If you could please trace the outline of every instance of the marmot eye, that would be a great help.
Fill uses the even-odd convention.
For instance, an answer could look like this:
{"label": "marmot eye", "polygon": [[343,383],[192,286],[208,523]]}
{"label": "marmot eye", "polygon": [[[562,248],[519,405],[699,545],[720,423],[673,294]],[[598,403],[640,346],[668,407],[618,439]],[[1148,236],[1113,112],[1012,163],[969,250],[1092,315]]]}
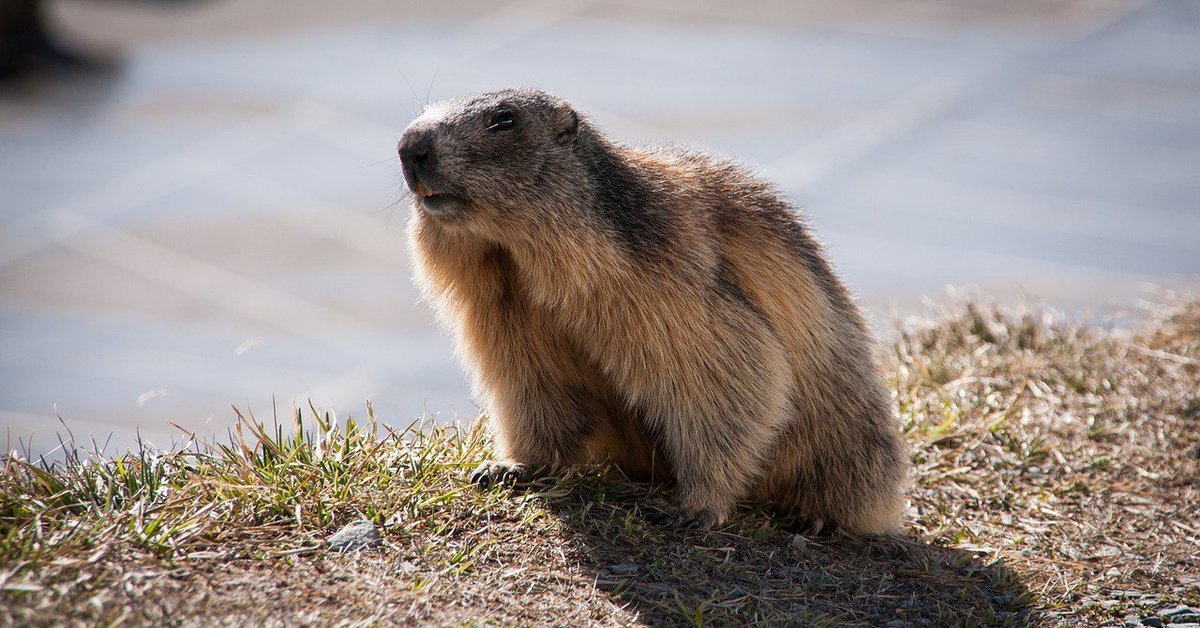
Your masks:
{"label": "marmot eye", "polygon": [[515,126],[515,117],[513,113],[508,111],[503,111],[494,115],[489,122],[488,126],[488,130],[495,131],[511,129]]}

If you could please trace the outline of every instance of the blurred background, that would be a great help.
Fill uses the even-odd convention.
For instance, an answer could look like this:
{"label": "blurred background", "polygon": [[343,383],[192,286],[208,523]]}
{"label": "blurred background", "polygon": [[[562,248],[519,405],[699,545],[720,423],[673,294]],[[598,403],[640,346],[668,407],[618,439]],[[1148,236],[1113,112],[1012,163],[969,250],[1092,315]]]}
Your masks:
{"label": "blurred background", "polygon": [[404,229],[408,214],[394,152],[396,138],[425,102],[506,86],[539,86],[573,101],[612,136],[628,143],[679,143],[737,156],[773,180],[805,211],[841,271],[886,336],[894,318],[920,312],[923,297],[947,301],[947,286],[973,287],[1010,305],[1035,297],[1076,317],[1100,320],[1143,297],[1149,285],[1189,291],[1200,285],[1200,1],[743,0],[432,2],[382,0],[220,0],[185,2],[61,0],[43,3],[51,52],[18,53],[0,87],[0,439],[47,452],[66,422],[78,440],[112,438],[110,448],[129,446],[137,433],[160,446],[180,437],[169,421],[204,434],[223,433],[234,417],[231,403],[269,417],[274,397],[283,417],[297,400],[361,417],[368,397],[386,422],[400,426],[421,415],[470,418],[477,414],[449,345],[411,285]]}

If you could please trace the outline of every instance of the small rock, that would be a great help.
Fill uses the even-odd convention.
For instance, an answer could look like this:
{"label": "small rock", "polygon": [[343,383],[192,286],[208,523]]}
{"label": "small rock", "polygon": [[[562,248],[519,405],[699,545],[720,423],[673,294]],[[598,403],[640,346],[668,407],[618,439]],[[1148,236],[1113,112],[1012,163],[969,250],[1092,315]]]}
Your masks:
{"label": "small rock", "polygon": [[611,575],[628,575],[637,573],[639,569],[639,565],[631,563],[622,563],[608,566],[607,569]]}
{"label": "small rock", "polygon": [[348,524],[328,538],[328,547],[330,551],[343,552],[373,547],[382,544],[382,539],[378,530],[372,522],[364,520],[358,520]]}
{"label": "small rock", "polygon": [[790,540],[790,545],[795,548],[803,550],[807,548],[807,543],[806,539],[802,536],[798,534],[793,534]]}
{"label": "small rock", "polygon": [[1127,628],[1136,628],[1141,626],[1141,620],[1138,616],[1134,615],[1128,615],[1124,617],[1124,626]]}
{"label": "small rock", "polygon": [[1169,621],[1172,625],[1184,623],[1195,623],[1200,622],[1200,609],[1181,605],[1164,611],[1159,612],[1159,616]]}
{"label": "small rock", "polygon": [[902,620],[895,619],[890,621],[885,624],[885,628],[905,628],[910,624],[908,624]]}
{"label": "small rock", "polygon": [[1154,616],[1142,617],[1141,622],[1143,626],[1150,626],[1153,628],[1161,628],[1164,626],[1164,622],[1158,617]]}

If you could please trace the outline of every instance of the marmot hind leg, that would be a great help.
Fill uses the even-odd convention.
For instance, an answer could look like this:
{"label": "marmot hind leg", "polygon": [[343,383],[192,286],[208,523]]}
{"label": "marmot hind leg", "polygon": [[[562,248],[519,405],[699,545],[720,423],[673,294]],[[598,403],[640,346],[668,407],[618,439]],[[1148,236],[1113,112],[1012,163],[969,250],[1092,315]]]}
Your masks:
{"label": "marmot hind leg", "polygon": [[677,481],[677,498],[682,513],[674,522],[681,527],[704,529],[723,523],[737,502],[749,497],[769,458],[779,429],[789,421],[790,374],[782,349],[765,333],[751,333],[762,329],[739,326],[714,337],[737,339],[738,345],[712,344],[705,364],[690,365],[693,370],[671,381],[671,395],[657,401],[657,407],[648,413],[648,419],[660,436]]}

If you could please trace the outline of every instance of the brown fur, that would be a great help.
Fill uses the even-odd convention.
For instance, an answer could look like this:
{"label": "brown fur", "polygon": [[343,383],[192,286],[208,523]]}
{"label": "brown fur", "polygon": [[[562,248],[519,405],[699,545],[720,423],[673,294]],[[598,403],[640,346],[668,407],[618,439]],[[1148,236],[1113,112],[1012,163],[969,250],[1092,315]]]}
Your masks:
{"label": "brown fur", "polygon": [[[419,286],[436,302],[442,320],[451,327],[491,419],[500,460],[483,466],[476,477],[483,481],[519,476],[523,471],[610,460],[637,477],[676,480],[685,523],[703,528],[723,521],[737,501],[752,498],[857,535],[894,531],[902,514],[907,460],[872,353],[870,335],[858,310],[798,216],[770,186],[735,165],[700,154],[673,150],[636,150],[609,142],[565,102],[533,90],[508,90],[436,106],[412,124],[400,144],[409,187],[445,196],[416,195],[409,233]],[[507,129],[496,112],[511,113],[517,122]]]}

